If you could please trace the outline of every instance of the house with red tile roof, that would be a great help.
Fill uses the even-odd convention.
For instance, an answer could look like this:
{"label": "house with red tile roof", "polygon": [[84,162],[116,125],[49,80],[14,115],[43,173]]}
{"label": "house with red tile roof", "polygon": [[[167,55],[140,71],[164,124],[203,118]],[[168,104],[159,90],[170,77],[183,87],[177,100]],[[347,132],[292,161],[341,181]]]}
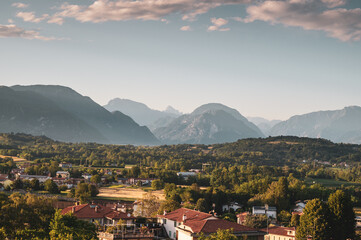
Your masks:
{"label": "house with red tile roof", "polygon": [[71,212],[79,219],[91,222],[93,223],[97,221],[99,224],[104,225],[105,223],[105,216],[110,213],[114,211],[113,209],[99,205],[95,204],[82,204],[78,205],[72,206],[66,208],[62,210],[61,214],[66,214]]}
{"label": "house with red tile roof", "polygon": [[270,227],[267,229],[261,229],[261,230],[266,232],[268,231],[267,235],[265,236],[265,240],[296,240],[296,236],[295,238],[296,233],[296,229],[294,227],[290,227],[272,226],[274,227]]}
{"label": "house with red tile roof", "polygon": [[255,229],[251,228],[232,222],[217,218],[210,214],[205,213],[189,209],[181,208],[169,213],[165,213],[164,215],[158,216],[159,222],[162,223],[168,235],[171,239],[186,240],[193,240],[198,238],[201,233],[208,235],[214,233],[216,233],[218,229],[226,230],[227,229],[233,229],[233,233],[237,236],[247,236],[249,240],[259,240],[264,239],[265,232],[258,231]]}
{"label": "house with red tile roof", "polygon": [[111,226],[115,226],[121,219],[127,226],[131,226],[134,222],[136,218],[129,213],[120,212],[108,207],[96,204],[82,204],[80,205],[70,206],[62,210],[62,214],[72,213],[79,219],[91,222],[93,223],[97,221],[101,225]]}

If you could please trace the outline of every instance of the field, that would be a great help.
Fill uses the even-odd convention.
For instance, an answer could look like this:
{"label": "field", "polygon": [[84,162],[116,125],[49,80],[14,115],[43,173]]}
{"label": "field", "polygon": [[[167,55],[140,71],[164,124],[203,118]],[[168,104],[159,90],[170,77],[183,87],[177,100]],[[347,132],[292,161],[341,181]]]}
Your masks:
{"label": "field", "polygon": [[8,156],[0,155],[0,158],[12,158],[14,162],[27,162],[27,160],[22,158],[20,158],[13,156]]}
{"label": "field", "polygon": [[[142,189],[138,188],[127,188],[121,187],[117,188],[111,187],[112,188],[107,187],[103,187],[99,189],[99,194],[96,196],[99,198],[118,200],[123,200],[132,201],[139,199],[143,199],[143,195],[147,193],[147,192]],[[165,199],[163,190],[160,190],[156,191],[151,192],[161,200]]]}
{"label": "field", "polygon": [[305,182],[309,184],[318,183],[326,187],[340,187],[341,185],[348,186],[361,186],[361,184],[359,183],[355,183],[338,180],[331,179],[327,179],[311,178],[306,178]]}

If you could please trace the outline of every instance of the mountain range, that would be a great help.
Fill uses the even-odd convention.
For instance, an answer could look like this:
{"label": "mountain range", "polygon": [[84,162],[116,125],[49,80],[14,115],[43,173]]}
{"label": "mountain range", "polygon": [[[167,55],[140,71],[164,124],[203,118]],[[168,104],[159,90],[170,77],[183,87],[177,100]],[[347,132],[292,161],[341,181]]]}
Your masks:
{"label": "mountain range", "polygon": [[153,110],[145,104],[125,99],[113,99],[103,107],[96,103],[90,98],[80,94],[68,87],[43,85],[21,86],[17,85],[10,87],[0,86],[0,132],[6,133],[13,132],[20,132],[35,135],[44,135],[55,140],[70,142],[92,142],[112,144],[123,144],[148,145],[189,143],[194,144],[208,144],[230,142],[245,138],[257,138],[267,136],[292,136],[318,138],[323,138],[336,142],[361,144],[361,107],[356,106],[346,107],[340,110],[314,112],[295,116],[285,121],[274,120],[270,121],[261,117],[245,118],[236,110],[218,103],[211,103],[203,105],[197,108],[190,114],[182,114],[170,106],[164,111]]}
{"label": "mountain range", "polygon": [[279,123],[270,129],[269,133],[271,136],[288,135],[303,137],[320,138],[324,138],[339,143],[341,142],[346,143],[352,143],[361,144],[361,107],[357,106],[352,106],[350,107],[346,107],[340,110],[311,112],[307,114],[294,116],[287,120]]}
{"label": "mountain range", "polygon": [[31,86],[0,87],[0,132],[21,132],[36,135],[43,135],[58,140],[70,142],[91,142],[117,144],[143,144],[150,145],[159,144],[158,140],[147,127],[141,127],[128,116],[118,111],[111,113],[89,98],[81,95],[70,88],[59,86],[35,85]]}

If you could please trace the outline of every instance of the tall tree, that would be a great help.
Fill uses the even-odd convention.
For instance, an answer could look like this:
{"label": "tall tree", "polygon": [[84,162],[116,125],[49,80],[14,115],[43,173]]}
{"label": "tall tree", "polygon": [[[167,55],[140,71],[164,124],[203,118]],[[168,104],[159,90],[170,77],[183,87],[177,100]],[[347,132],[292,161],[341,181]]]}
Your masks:
{"label": "tall tree", "polygon": [[300,218],[300,223],[296,233],[296,239],[305,239],[309,236],[312,236],[312,240],[320,240],[331,239],[332,235],[332,223],[331,214],[327,204],[323,202],[319,199],[314,199],[309,201],[304,209],[303,214]]}
{"label": "tall tree", "polygon": [[333,235],[335,239],[342,240],[349,239],[353,239],[355,235],[355,214],[353,210],[352,202],[351,201],[351,197],[342,190],[338,190],[329,196],[328,202],[329,208],[332,214],[332,219],[334,224],[333,228]]}

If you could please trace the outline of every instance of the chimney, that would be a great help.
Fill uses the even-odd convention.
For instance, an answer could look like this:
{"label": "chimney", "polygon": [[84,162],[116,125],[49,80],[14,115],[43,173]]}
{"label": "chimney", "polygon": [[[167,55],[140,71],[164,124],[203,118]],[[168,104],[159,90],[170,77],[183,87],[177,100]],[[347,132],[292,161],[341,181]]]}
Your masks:
{"label": "chimney", "polygon": [[187,219],[187,217],[184,213],[182,218],[183,222]]}
{"label": "chimney", "polygon": [[99,212],[99,209],[98,208],[100,207],[96,206],[95,208],[95,212]]}
{"label": "chimney", "polygon": [[166,215],[167,213],[167,211],[165,209],[163,215]]}
{"label": "chimney", "polygon": [[75,213],[75,208],[77,207],[73,206],[72,209],[72,213]]}

